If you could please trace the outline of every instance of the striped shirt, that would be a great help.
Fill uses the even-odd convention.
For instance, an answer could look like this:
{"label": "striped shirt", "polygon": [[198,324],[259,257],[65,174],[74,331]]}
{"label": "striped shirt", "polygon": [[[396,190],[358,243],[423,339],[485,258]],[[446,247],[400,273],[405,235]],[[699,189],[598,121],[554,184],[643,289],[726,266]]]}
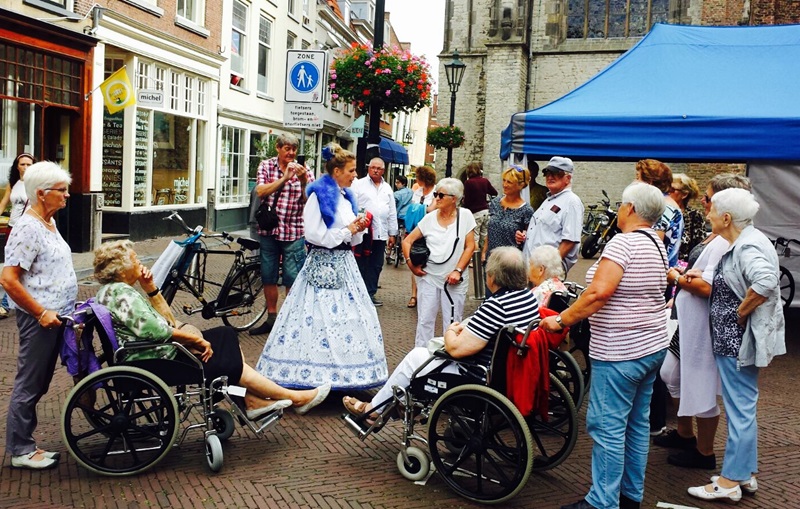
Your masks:
{"label": "striped shirt", "polygon": [[[259,230],[258,234],[262,236],[272,235],[279,241],[294,241],[304,236],[303,211],[305,201],[301,200],[304,188],[296,175],[284,184],[277,201],[275,209],[279,219],[279,225],[271,231]],[[267,160],[261,161],[257,171],[257,185],[271,183],[282,178],[283,172],[279,166],[277,156]],[[307,184],[311,184],[315,180],[311,171],[307,171]],[[271,206],[275,198],[277,191],[265,198]]]}
{"label": "striped shirt", "polygon": [[466,328],[476,336],[487,341],[487,346],[471,358],[485,366],[490,366],[496,337],[498,332],[507,325],[513,325],[524,328],[532,321],[539,318],[538,308],[539,304],[532,292],[527,289],[512,291],[501,289],[484,302],[476,311],[468,321]]}
{"label": "striped shirt", "polygon": [[667,335],[664,294],[666,287],[666,255],[663,244],[652,229],[644,229],[648,236],[634,232],[618,234],[607,244],[600,259],[587,271],[586,278],[587,284],[591,284],[600,261],[607,258],[623,268],[623,276],[616,290],[604,307],[589,318],[591,327],[590,358],[606,361],[621,361],[638,359],[666,348],[670,342]]}

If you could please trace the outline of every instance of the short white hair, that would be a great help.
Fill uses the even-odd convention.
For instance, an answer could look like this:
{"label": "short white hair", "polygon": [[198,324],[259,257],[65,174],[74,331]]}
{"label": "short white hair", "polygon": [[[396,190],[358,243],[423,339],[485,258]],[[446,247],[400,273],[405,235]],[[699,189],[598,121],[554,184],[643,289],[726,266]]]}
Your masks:
{"label": "short white hair", "polygon": [[60,184],[70,185],[72,180],[70,174],[62,168],[56,163],[48,161],[43,161],[32,165],[26,170],[24,181],[25,189],[28,199],[31,204],[37,202],[37,190],[46,190]]}
{"label": "short white hair", "polygon": [[641,182],[634,182],[625,188],[622,194],[622,203],[630,203],[634,208],[634,213],[651,225],[656,223],[660,219],[664,212],[665,208],[665,199],[663,194],[657,187]]}
{"label": "short white hair", "polygon": [[457,202],[463,197],[464,189],[463,183],[459,179],[453,178],[442,178],[438,183],[436,187],[436,191],[455,196]]}
{"label": "short white hair", "polygon": [[711,203],[718,215],[729,214],[735,227],[741,229],[752,224],[754,218],[760,207],[753,194],[747,190],[739,188],[730,188],[714,193],[711,199]]}
{"label": "short white hair", "polygon": [[547,279],[557,278],[563,280],[565,276],[561,257],[558,249],[550,245],[541,245],[533,250],[530,254],[529,259],[529,264],[530,268],[538,267],[540,266],[544,268],[544,278]]}

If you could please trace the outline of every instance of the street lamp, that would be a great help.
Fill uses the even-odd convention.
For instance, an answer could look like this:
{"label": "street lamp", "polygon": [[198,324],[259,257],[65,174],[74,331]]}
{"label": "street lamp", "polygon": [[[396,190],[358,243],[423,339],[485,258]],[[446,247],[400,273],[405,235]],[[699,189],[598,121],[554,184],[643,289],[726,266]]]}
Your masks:
{"label": "street lamp", "polygon": [[[463,78],[466,68],[466,64],[459,60],[459,56],[456,48],[453,54],[453,60],[448,64],[444,64],[447,81],[451,95],[451,100],[449,126],[453,127],[454,123],[456,99],[457,92]],[[447,158],[445,176],[452,177],[452,147],[448,147],[447,152]]]}

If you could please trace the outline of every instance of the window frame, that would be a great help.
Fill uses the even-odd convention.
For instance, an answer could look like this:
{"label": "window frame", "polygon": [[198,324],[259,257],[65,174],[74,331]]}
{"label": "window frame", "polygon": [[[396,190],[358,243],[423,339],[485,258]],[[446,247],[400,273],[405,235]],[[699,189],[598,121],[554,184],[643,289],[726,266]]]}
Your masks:
{"label": "window frame", "polygon": [[[269,81],[270,75],[270,66],[272,55],[272,37],[274,29],[274,20],[262,12],[259,17],[257,60],[257,75],[256,92],[262,94],[269,95],[270,91]],[[267,34],[266,40],[262,39],[262,23],[269,27]],[[261,66],[262,50],[264,53],[264,75],[261,74]]]}

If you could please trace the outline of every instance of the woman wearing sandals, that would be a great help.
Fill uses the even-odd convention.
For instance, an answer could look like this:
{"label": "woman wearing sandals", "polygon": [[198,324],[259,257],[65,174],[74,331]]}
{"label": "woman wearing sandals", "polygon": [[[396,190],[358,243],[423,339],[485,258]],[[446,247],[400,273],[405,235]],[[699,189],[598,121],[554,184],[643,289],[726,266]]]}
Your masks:
{"label": "woman wearing sandals", "polygon": [[[456,178],[445,178],[440,181],[434,193],[435,197],[436,210],[426,215],[402,243],[404,256],[417,281],[419,305],[418,318],[415,341],[416,346],[425,346],[434,335],[433,331],[440,306],[442,311],[444,328],[454,322],[460,322],[463,317],[463,309],[468,287],[466,270],[475,248],[475,240],[473,232],[476,224],[471,211],[457,206],[463,195],[463,184]],[[423,236],[426,240],[430,253],[427,264],[423,266],[414,265],[410,257],[411,245]],[[444,292],[445,285],[449,285],[448,291],[449,297]]]}

